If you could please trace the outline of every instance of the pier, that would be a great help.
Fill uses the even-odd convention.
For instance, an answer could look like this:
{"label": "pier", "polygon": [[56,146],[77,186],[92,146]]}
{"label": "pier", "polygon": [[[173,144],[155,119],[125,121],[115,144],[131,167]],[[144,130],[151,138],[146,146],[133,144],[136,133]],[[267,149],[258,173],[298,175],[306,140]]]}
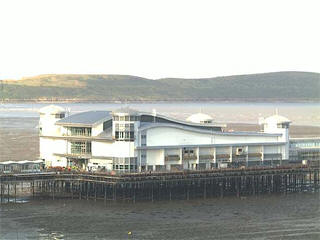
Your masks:
{"label": "pier", "polygon": [[48,197],[52,199],[63,198],[79,199],[99,201],[104,201],[106,204],[114,202],[129,202],[134,203],[138,201],[185,200],[195,199],[222,198],[225,196],[234,196],[241,197],[251,195],[278,193],[286,194],[292,192],[314,192],[319,190],[320,169],[319,166],[300,166],[285,166],[274,168],[221,169],[201,171],[157,172],[123,174],[119,175],[96,174],[71,172],[48,172],[17,174],[4,174],[0,175],[0,203],[16,202],[17,198],[28,195],[28,197]]}

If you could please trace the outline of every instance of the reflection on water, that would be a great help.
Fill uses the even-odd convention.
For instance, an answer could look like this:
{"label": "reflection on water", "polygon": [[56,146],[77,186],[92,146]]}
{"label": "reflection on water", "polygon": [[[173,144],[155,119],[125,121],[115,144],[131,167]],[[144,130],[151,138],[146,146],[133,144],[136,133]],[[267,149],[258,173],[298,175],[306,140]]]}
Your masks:
{"label": "reflection on water", "polygon": [[318,194],[303,193],[285,195],[267,195],[256,197],[237,198],[231,197],[220,199],[162,202],[151,203],[147,202],[134,204],[110,204],[105,208],[103,201],[71,200],[35,200],[22,204],[4,204],[0,206],[0,239],[319,239],[320,233],[320,217],[319,202],[320,198]]}

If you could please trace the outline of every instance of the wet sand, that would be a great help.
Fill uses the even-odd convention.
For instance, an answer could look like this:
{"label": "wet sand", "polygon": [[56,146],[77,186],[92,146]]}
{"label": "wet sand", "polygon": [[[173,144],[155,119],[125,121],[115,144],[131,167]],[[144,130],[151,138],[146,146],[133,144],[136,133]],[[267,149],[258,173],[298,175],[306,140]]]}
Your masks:
{"label": "wet sand", "polygon": [[0,161],[6,161],[11,160],[15,161],[20,160],[33,160],[38,159],[39,155],[39,137],[37,125],[38,125],[38,118],[0,118]]}
{"label": "wet sand", "polygon": [[[17,160],[34,160],[38,158],[39,154],[39,149],[38,122],[38,118],[33,118],[29,117],[27,118],[0,118],[0,161]],[[312,126],[302,126],[292,125],[290,129],[290,133],[291,137],[320,137],[320,127]],[[242,131],[260,131],[260,126],[255,124],[231,123],[227,126],[227,130]]]}
{"label": "wet sand", "polygon": [[[300,193],[287,195],[267,195],[258,197],[213,199],[205,201],[182,201],[128,204],[117,204],[105,206],[101,201],[72,200],[34,200],[30,202],[21,204],[4,204],[0,206],[0,239],[320,239],[320,225],[319,194]],[[132,235],[127,236],[130,230]]]}

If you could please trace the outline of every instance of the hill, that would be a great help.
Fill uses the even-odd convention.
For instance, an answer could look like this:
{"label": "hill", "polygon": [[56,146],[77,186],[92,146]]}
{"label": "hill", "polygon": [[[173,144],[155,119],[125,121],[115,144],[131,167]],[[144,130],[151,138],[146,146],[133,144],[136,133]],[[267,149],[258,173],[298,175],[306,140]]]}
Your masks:
{"label": "hill", "polygon": [[123,75],[76,75],[72,74],[50,75],[41,75],[20,80],[1,81],[0,92],[0,98],[6,100],[64,100],[87,101],[140,101],[163,100],[230,100],[253,101],[265,100],[270,101],[320,101],[320,74],[309,72],[276,72],[274,73],[268,73],[220,77],[200,79],[187,79],[169,78],[154,80],[139,77]]}

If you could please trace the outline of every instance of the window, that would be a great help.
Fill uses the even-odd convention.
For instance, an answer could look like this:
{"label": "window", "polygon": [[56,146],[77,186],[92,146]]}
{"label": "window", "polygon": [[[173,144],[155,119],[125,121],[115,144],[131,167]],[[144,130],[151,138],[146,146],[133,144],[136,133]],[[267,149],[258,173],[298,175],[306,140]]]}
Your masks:
{"label": "window", "polygon": [[71,154],[91,154],[91,142],[71,142]]}
{"label": "window", "polygon": [[134,141],[134,132],[132,131],[115,131],[115,139],[118,140],[130,141]]}
{"label": "window", "polygon": [[112,127],[112,121],[110,120],[106,121],[103,123],[103,131],[105,131],[107,129]]}
{"label": "window", "polygon": [[194,150],[193,149],[185,148],[184,147],[183,152],[184,154],[189,155],[193,155],[194,154]]}
{"label": "window", "polygon": [[91,136],[92,129],[91,128],[79,127],[71,127],[67,130],[69,130],[69,135],[72,136]]}
{"label": "window", "polygon": [[58,113],[60,114],[55,114],[55,118],[56,118],[60,119],[65,117],[65,114],[63,113]]}

